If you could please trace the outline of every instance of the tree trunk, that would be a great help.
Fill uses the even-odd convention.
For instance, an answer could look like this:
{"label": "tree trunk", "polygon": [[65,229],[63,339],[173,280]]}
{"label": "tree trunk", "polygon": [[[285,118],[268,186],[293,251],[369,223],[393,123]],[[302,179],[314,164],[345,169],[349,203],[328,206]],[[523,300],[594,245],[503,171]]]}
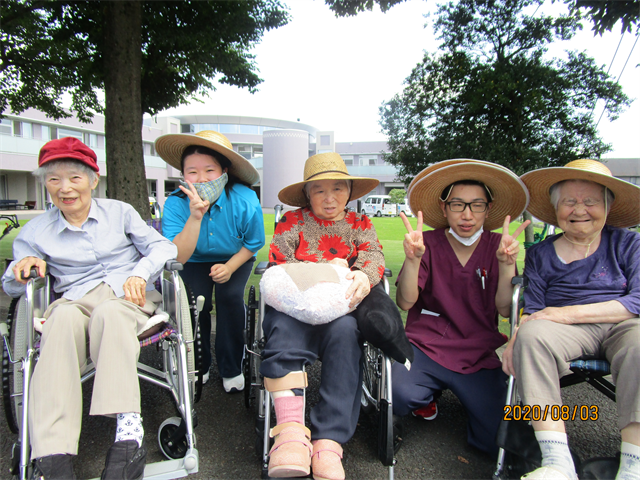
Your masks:
{"label": "tree trunk", "polygon": [[151,218],[146,181],[142,140],[141,73],[141,33],[142,1],[104,1],[105,17],[104,59],[105,67],[105,125],[107,172],[107,197],[130,203],[145,219]]}
{"label": "tree trunk", "polygon": [[[525,228],[525,242],[529,244],[533,243],[534,239],[534,230],[533,223],[532,223]],[[526,212],[523,212],[523,221],[529,220],[533,221],[533,217],[528,211],[524,211]]]}

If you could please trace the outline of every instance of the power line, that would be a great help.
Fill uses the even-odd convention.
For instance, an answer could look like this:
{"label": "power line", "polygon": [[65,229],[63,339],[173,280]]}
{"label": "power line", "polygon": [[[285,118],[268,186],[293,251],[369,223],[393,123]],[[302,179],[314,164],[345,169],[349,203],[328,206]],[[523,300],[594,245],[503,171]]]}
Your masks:
{"label": "power line", "polygon": [[[622,75],[631,56],[640,37],[640,35],[637,35],[634,44],[622,69],[617,79],[617,83],[619,83]],[[605,111],[608,104],[608,99],[604,107],[599,119],[597,123],[596,124],[596,128],[597,128],[603,116]]]}

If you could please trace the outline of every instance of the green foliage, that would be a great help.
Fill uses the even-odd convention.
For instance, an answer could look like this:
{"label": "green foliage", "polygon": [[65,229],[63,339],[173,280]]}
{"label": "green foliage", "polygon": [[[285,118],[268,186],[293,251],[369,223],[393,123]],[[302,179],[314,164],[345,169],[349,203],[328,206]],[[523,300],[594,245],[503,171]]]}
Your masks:
{"label": "green foliage", "polygon": [[407,195],[407,192],[403,189],[393,189],[389,192],[389,196],[391,197],[391,202],[394,204],[399,204],[404,203],[404,199]]}
{"label": "green foliage", "polygon": [[[148,1],[143,3],[142,24],[142,68],[141,99],[142,113],[153,113],[185,103],[197,95],[214,88],[213,81],[254,89],[260,82],[254,56],[249,52],[266,31],[286,24],[289,16],[278,0],[242,0],[238,1]],[[0,45],[0,111],[10,108],[16,114],[33,107],[56,119],[70,116],[61,106],[62,94],[69,93],[72,99],[72,109],[81,121],[88,121],[95,112],[104,112],[96,92],[104,87],[105,75],[103,57],[106,50],[113,47],[105,42],[105,2],[97,1],[86,2],[47,0],[3,0],[0,15],[2,34]]]}
{"label": "green foliage", "polygon": [[571,6],[572,10],[587,17],[592,21],[594,33],[601,35],[606,31],[611,31],[616,23],[620,20],[621,26],[621,33],[627,32],[631,33],[634,24],[636,28],[636,33],[640,33],[640,1],[636,0],[564,0],[567,4]]}
{"label": "green foliage", "polygon": [[403,2],[405,0],[325,0],[325,3],[330,6],[330,9],[335,12],[336,16],[352,16],[364,11],[371,11],[374,5],[378,4],[382,12],[385,12],[395,5]]}
{"label": "green foliage", "polygon": [[436,55],[427,54],[406,80],[404,90],[380,107],[381,123],[391,151],[385,160],[399,167],[399,177],[406,182],[429,164],[449,158],[476,158],[501,164],[520,174],[540,167],[561,165],[580,157],[598,158],[611,148],[599,138],[591,112],[597,100],[605,100],[609,118],[614,120],[629,100],[616,83],[584,53],[568,52],[566,59],[545,57],[548,46],[553,41],[570,39],[580,27],[578,19],[569,15],[556,18],[528,14],[541,0],[461,0],[440,6],[435,26],[442,42]]}

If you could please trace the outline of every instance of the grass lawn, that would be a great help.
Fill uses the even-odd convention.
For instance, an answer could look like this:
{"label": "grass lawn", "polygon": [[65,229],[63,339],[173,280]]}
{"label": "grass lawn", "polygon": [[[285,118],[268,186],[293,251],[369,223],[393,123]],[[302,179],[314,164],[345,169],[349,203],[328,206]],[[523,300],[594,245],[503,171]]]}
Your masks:
{"label": "grass lawn", "polygon": [[[383,249],[387,268],[391,269],[393,276],[389,279],[390,287],[390,295],[395,301],[396,288],[394,284],[404,260],[404,253],[402,244],[406,230],[400,217],[371,217]],[[258,253],[256,262],[266,261],[268,257],[268,251],[274,229],[274,214],[264,214],[266,244]],[[0,259],[12,258],[12,252],[11,247],[13,240],[20,231],[15,229],[0,241]],[[519,272],[522,272],[524,264],[524,248],[521,248],[517,264]],[[247,285],[247,290],[252,285],[258,286],[260,277],[252,274]],[[500,324],[501,330],[508,334],[508,324],[504,319]],[[410,216],[409,220],[414,229],[417,225],[417,219]],[[521,223],[514,222],[509,226],[512,233]],[[518,237],[522,245],[524,241],[524,232]],[[406,312],[401,311],[403,321],[406,321]],[[22,226],[28,220],[20,220]],[[542,230],[536,227],[536,232]]]}

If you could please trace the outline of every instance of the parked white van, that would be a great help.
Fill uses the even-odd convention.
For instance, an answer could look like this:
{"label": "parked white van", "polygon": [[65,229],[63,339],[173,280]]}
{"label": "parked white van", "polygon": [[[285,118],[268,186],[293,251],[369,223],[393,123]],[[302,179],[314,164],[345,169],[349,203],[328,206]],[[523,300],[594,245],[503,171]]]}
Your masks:
{"label": "parked white van", "polygon": [[362,204],[360,213],[365,214],[368,216],[375,216],[380,217],[384,215],[396,216],[396,205],[391,202],[391,197],[388,195],[370,195]]}
{"label": "parked white van", "polygon": [[413,216],[413,214],[410,208],[408,203],[408,199],[405,197],[403,201],[403,203],[397,205],[397,213],[399,216],[400,212],[404,212],[406,216]]}

